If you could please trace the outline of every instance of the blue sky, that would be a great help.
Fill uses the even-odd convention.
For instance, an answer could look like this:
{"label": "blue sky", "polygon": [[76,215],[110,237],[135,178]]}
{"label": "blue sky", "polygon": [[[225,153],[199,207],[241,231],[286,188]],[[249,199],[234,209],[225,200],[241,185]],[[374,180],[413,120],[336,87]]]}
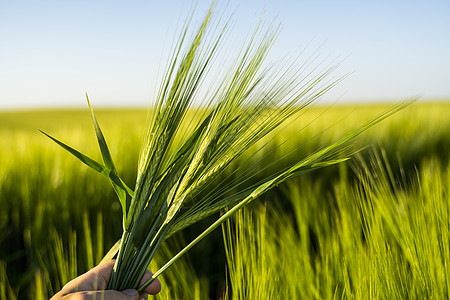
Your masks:
{"label": "blue sky", "polygon": [[[177,24],[188,14],[193,2],[180,0],[153,1],[41,1],[1,0],[0,5],[0,109],[23,109],[43,107],[62,107],[85,106],[84,92],[88,92],[95,106],[147,106],[151,101],[161,59],[171,44]],[[321,54],[346,58],[336,72],[337,77],[351,72],[350,76],[326,96],[327,100],[352,101],[397,100],[421,94],[424,99],[450,98],[450,1],[383,1],[314,0],[304,1],[231,1],[218,3],[228,3],[228,12],[234,11],[234,25],[230,41],[239,41],[239,37],[249,32],[263,12],[267,20],[275,19],[283,26],[271,57],[281,57],[287,53],[291,54],[307,45],[314,50],[319,49]],[[211,2],[198,0],[194,19],[199,21]]]}

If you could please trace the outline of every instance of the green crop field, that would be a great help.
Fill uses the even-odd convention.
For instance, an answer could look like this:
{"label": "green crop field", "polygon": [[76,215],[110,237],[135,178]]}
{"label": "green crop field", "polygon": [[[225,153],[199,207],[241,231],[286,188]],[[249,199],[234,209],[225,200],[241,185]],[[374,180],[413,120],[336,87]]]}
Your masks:
{"label": "green crop field", "polygon": [[[450,148],[450,101],[433,103],[419,102],[413,104],[365,132],[355,140],[354,149],[366,148],[349,161],[336,166],[319,170],[276,187],[200,243],[162,275],[163,291],[155,298],[166,299],[342,299],[444,299],[450,297],[450,190],[449,152]],[[39,132],[44,131],[96,159],[101,160],[88,109],[0,112],[0,299],[47,299],[73,278],[96,265],[121,235],[121,208],[109,183]],[[272,163],[284,164],[302,157],[331,142],[392,106],[388,104],[369,105],[311,106],[288,120],[285,125],[261,142],[271,145],[250,158],[245,152],[228,172],[234,174],[233,169],[249,160],[258,162],[259,174],[270,172]],[[129,185],[136,180],[138,157],[148,111],[139,109],[100,110],[96,114],[107,140],[119,174]],[[149,268],[155,270],[208,224],[207,220],[165,241]]]}

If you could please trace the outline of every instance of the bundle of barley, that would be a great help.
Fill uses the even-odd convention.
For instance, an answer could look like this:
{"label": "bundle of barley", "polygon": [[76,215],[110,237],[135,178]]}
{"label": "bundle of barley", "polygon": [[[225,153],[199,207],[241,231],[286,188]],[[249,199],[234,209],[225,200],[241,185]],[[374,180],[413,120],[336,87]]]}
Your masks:
{"label": "bundle of barley", "polygon": [[[83,162],[109,179],[118,196],[123,212],[123,233],[118,246],[110,250],[108,257],[115,255],[118,248],[117,259],[108,288],[119,290],[137,287],[146,269],[162,242],[171,235],[222,210],[226,210],[212,225],[189,244],[155,274],[149,282],[155,278],[187,251],[238,210],[268,190],[286,180],[313,170],[344,161],[350,154],[347,142],[366,129],[404,106],[402,103],[330,145],[277,170],[262,178],[254,170],[256,161],[239,167],[244,175],[221,181],[230,164],[247,151],[260,151],[262,147],[253,147],[286,120],[317,99],[336,84],[338,80],[328,80],[333,67],[311,68],[314,62],[312,58],[299,66],[292,62],[278,63],[267,66],[263,64],[278,32],[278,27],[260,25],[236,57],[223,77],[214,79],[218,84],[207,93],[200,93],[200,88],[211,71],[229,27],[229,22],[212,22],[212,7],[195,33],[189,37],[189,21],[185,24],[162,81],[149,121],[141,152],[136,183],[133,192],[118,175],[106,143],[90,104],[89,105],[104,164],[95,161],[57,140],[51,137],[56,142]],[[195,117],[189,112],[196,104]]]}

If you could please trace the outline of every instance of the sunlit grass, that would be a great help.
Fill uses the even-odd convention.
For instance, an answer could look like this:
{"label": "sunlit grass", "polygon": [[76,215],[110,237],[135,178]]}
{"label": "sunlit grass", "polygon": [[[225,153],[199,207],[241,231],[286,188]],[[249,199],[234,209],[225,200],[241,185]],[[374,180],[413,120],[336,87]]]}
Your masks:
{"label": "sunlit grass", "polygon": [[381,156],[374,156],[371,161],[363,162],[361,167],[357,167],[361,182],[355,186],[336,183],[333,190],[324,193],[323,182],[304,180],[289,183],[285,191],[291,204],[292,212],[282,212],[270,203],[253,211],[245,210],[238,214],[234,223],[229,223],[223,228],[227,253],[232,299],[259,299],[264,298],[307,299],[446,299],[449,295],[450,282],[447,269],[450,262],[449,241],[449,167],[434,159],[424,161],[416,173],[417,179],[401,178],[402,174],[390,174],[389,165]]}
{"label": "sunlit grass", "polygon": [[[77,273],[87,270],[86,254],[86,242],[84,238],[83,213],[88,211],[93,242],[98,240],[97,227],[97,214],[102,211],[103,241],[103,253],[108,250],[120,234],[120,225],[104,227],[120,216],[120,207],[114,199],[114,194],[108,183],[99,176],[48,142],[36,129],[44,129],[61,135],[73,131],[74,146],[95,157],[98,152],[95,137],[83,130],[91,126],[89,118],[79,119],[82,114],[49,110],[30,112],[0,112],[0,142],[0,200],[2,207],[0,211],[0,260],[6,262],[7,277],[15,292],[27,299],[30,286],[38,285],[46,288],[41,292],[50,294],[62,284],[56,282],[56,271],[49,270],[48,275],[40,268],[37,253],[47,260],[52,259],[48,232],[55,229],[63,241],[65,255],[70,257],[70,232],[77,232]],[[444,170],[448,159],[450,121],[447,117],[449,110],[449,103],[432,104],[416,103],[374,128],[367,131],[360,139],[361,146],[368,143],[380,144],[385,147],[391,164],[397,174],[401,171],[393,166],[398,162],[397,155],[404,161],[408,156],[414,175],[414,166],[420,167],[426,159],[438,158],[432,168],[422,168],[421,172],[429,175],[423,177],[419,186],[423,194],[427,190],[437,194],[434,177],[443,177],[434,174],[437,166]],[[289,142],[301,144],[312,137],[316,130],[331,128],[305,145],[307,149],[317,149],[341,134],[340,130],[348,130],[357,126],[361,120],[388,108],[383,105],[369,106],[335,106],[324,113],[325,107],[312,107],[288,128],[279,132],[281,141],[288,137]],[[147,110],[126,111],[110,110],[99,110],[98,118],[105,128],[105,135],[111,142],[111,151],[117,162],[117,167],[127,183],[135,180],[136,166],[143,127]],[[307,185],[300,185],[296,193],[293,186],[286,195],[278,189],[269,195],[279,197],[282,203],[301,192],[301,199],[321,199],[314,201],[300,203],[317,206],[314,214],[304,209],[303,220],[329,220],[325,209],[329,206],[327,192],[332,183],[338,181],[347,182],[336,174],[324,176],[322,172],[320,177],[314,175],[311,180],[319,178],[327,188],[311,188]],[[303,124],[320,114],[324,115],[304,130],[297,133]],[[214,277],[222,277],[225,271],[223,266],[217,265]],[[356,222],[353,204],[348,207],[352,220]],[[282,150],[276,150],[270,158],[282,155]],[[445,187],[449,186],[448,177],[440,182]],[[169,290],[164,292],[173,295],[170,283],[166,283]],[[342,117],[343,121],[334,126],[337,117]],[[28,122],[27,127],[15,125],[22,122]],[[116,122],[119,116],[124,118],[125,122]],[[114,146],[114,140],[125,141]],[[360,238],[361,232],[351,233]],[[299,256],[300,260],[308,260],[304,256]],[[305,239],[303,247],[309,247]],[[98,256],[91,259],[97,262]],[[65,122],[71,125],[65,128]],[[276,137],[273,146],[278,142]]]}

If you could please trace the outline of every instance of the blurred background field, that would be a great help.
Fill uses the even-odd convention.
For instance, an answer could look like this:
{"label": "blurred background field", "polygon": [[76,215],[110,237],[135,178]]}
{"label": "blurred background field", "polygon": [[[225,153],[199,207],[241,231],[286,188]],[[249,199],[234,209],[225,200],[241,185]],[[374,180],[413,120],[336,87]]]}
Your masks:
{"label": "blurred background field", "polygon": [[[415,103],[364,133],[355,142],[355,150],[369,145],[374,147],[362,151],[359,158],[332,168],[324,169],[292,181],[271,191],[212,236],[199,244],[181,261],[162,275],[163,291],[159,297],[170,299],[202,299],[207,298],[258,299],[263,295],[282,295],[286,299],[368,298],[445,297],[450,296],[450,280],[447,267],[450,263],[449,238],[449,199],[450,101]],[[121,234],[120,206],[109,183],[72,157],[37,130],[42,130],[96,159],[100,157],[88,110],[67,110],[0,111],[0,299],[44,299],[56,292],[69,280],[97,264]],[[248,159],[260,160],[260,172],[270,172],[269,164],[275,161],[283,162],[304,156],[336,139],[389,108],[391,104],[368,104],[364,105],[314,106],[305,109],[265,141],[271,147],[251,158],[244,156],[235,165],[243,164]],[[140,144],[148,112],[143,109],[100,109],[96,112],[121,177],[129,184],[135,180]],[[207,221],[167,240],[154,262],[154,270],[169,258],[171,253],[207,225]]]}

